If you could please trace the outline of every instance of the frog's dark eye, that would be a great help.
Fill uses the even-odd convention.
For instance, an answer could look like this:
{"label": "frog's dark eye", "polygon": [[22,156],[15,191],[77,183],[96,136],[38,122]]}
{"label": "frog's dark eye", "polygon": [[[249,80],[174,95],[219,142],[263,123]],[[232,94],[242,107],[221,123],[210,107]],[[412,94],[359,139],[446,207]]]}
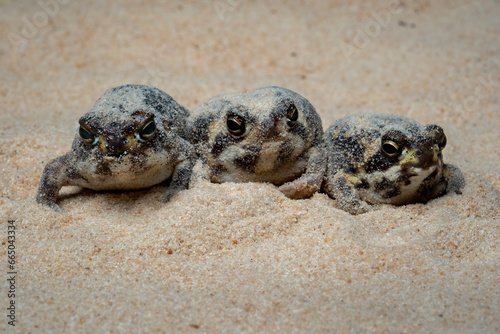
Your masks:
{"label": "frog's dark eye", "polygon": [[298,116],[298,111],[295,105],[293,104],[292,104],[288,107],[287,111],[287,115],[286,115],[289,120],[289,125],[290,125],[297,121],[299,114]]}
{"label": "frog's dark eye", "polygon": [[156,129],[156,125],[154,119],[151,118],[151,119],[145,122],[145,124],[139,132],[139,136],[143,139],[147,139],[148,138],[154,133]]}
{"label": "frog's dark eye", "polygon": [[240,136],[244,134],[245,130],[245,120],[237,116],[228,116],[227,120],[227,124],[228,130],[232,135],[236,136]]}
{"label": "frog's dark eye", "polygon": [[433,124],[426,126],[426,130],[423,134],[427,136],[433,138],[439,147],[440,151],[444,149],[447,143],[447,139],[442,128],[440,126]]}
{"label": "frog's dark eye", "polygon": [[394,142],[389,140],[386,140],[382,142],[381,147],[382,152],[387,156],[391,158],[393,158],[398,157],[401,153],[401,148],[398,144]]}
{"label": "frog's dark eye", "polygon": [[443,135],[439,144],[438,144],[440,149],[443,150],[445,147],[447,143],[447,140],[446,135],[443,134]]}
{"label": "frog's dark eye", "polygon": [[82,125],[80,125],[79,132],[80,137],[86,142],[91,143],[95,140],[95,139],[94,135],[87,129]]}

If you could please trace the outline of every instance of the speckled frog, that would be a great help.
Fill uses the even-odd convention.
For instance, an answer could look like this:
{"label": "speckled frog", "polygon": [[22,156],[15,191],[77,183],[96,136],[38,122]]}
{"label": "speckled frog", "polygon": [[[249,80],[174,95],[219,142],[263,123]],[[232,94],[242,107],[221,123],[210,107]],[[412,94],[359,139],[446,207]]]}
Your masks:
{"label": "speckled frog", "polygon": [[165,193],[164,200],[168,201],[180,190],[187,188],[195,157],[194,147],[185,139],[186,123],[189,112],[166,93],[154,87],[139,85],[126,85],[107,90],[79,121],[79,127],[70,152],[62,156],[52,160],[45,167],[39,185],[36,201],[61,212],[60,208],[56,203],[58,193],[62,186],[78,186],[95,190],[131,190],[149,187],[171,178],[171,182]]}
{"label": "speckled frog", "polygon": [[320,188],[325,168],[325,161],[322,151],[322,140],[323,132],[321,120],[313,106],[302,96],[285,88],[275,87],[266,87],[245,93],[232,93],[219,95],[205,101],[193,111],[190,120],[190,140],[196,148],[199,158],[194,175],[216,183],[229,182],[269,182],[280,186],[279,190],[291,198],[308,198]]}
{"label": "speckled frog", "polygon": [[449,192],[459,192],[465,185],[463,176],[459,169],[452,165],[443,163],[442,151],[447,141],[443,129],[437,125],[423,125],[406,117],[387,114],[357,114],[346,117],[335,122],[325,131],[325,147],[328,158],[323,190],[331,197],[336,200],[340,208],[353,214],[363,213],[374,209],[376,204],[386,204],[401,205],[420,202],[425,202]]}

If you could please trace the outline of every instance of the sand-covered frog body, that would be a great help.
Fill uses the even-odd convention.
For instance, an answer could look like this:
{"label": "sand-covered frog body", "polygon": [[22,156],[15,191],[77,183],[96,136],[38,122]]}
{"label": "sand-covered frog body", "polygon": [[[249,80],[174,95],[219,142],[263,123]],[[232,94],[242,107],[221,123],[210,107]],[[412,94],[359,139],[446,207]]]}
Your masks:
{"label": "sand-covered frog body", "polygon": [[196,148],[199,158],[197,165],[197,177],[204,178],[216,183],[229,182],[269,182],[280,186],[280,190],[290,198],[308,198],[320,188],[326,162],[322,153],[322,139],[323,133],[321,120],[315,109],[304,97],[290,90],[278,87],[266,87],[245,93],[231,93],[219,95],[205,101],[192,112],[190,119],[190,141]]}
{"label": "sand-covered frog body", "polygon": [[465,184],[463,176],[459,169],[452,165],[443,163],[442,151],[446,144],[446,137],[442,128],[437,125],[424,125],[403,116],[384,114],[358,114],[348,116],[333,123],[325,132],[325,152],[328,158],[323,189],[329,196],[337,200],[338,206],[354,215],[372,210],[376,204],[402,205],[412,203],[425,202],[451,191],[459,193]]}
{"label": "sand-covered frog body", "polygon": [[78,186],[95,190],[131,190],[149,187],[171,178],[171,182],[165,194],[166,202],[179,191],[187,188],[195,158],[194,147],[185,139],[187,122],[189,111],[180,105],[166,93],[154,87],[139,85],[126,85],[107,90],[96,102],[86,114],[79,119],[79,126],[71,150],[64,155],[50,161],[45,167],[38,187],[37,202],[61,211],[56,202],[58,193],[62,186]]}

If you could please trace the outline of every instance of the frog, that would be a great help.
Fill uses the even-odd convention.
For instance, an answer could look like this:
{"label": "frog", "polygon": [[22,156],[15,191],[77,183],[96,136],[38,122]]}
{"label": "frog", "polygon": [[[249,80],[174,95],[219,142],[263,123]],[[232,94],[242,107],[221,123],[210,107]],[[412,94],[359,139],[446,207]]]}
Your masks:
{"label": "frog", "polygon": [[46,165],[41,176],[36,197],[36,202],[59,212],[63,212],[57,202],[58,193],[63,186],[77,186],[97,191],[115,191],[145,189],[171,179],[166,191],[162,200],[168,203],[178,192],[187,188],[196,157],[194,148],[187,139],[187,122],[190,112],[162,90],[152,86],[129,84],[108,89],[79,120],[75,137],[70,151],[63,155],[49,161]]}
{"label": "frog", "polygon": [[311,103],[303,96],[286,88],[274,86],[268,86],[245,92],[236,92],[220,94],[204,101],[193,110],[188,122],[190,141],[195,148],[198,157],[191,183],[195,183],[202,179],[215,183],[233,182],[237,183],[250,182],[272,183],[287,197],[293,199],[309,198],[320,189],[326,164],[323,153],[323,130],[321,118]]}
{"label": "frog", "polygon": [[338,207],[354,215],[372,211],[384,204],[398,206],[416,203],[425,203],[447,193],[456,193],[460,194],[465,185],[464,176],[457,166],[444,163],[442,152],[447,143],[447,138],[442,127],[435,124],[424,125],[407,117],[393,114],[377,113],[352,114],[335,121],[325,132],[324,139],[325,153],[327,157],[326,170],[321,190],[335,200]]}

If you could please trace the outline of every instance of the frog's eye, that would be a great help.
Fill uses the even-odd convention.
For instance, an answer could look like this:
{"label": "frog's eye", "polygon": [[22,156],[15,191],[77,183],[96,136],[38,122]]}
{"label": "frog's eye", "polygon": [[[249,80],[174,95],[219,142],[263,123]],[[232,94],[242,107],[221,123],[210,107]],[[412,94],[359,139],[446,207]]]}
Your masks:
{"label": "frog's eye", "polygon": [[82,124],[80,124],[79,133],[80,137],[86,142],[90,143],[94,142],[95,138],[93,134]]}
{"label": "frog's eye", "polygon": [[443,150],[445,147],[447,143],[447,139],[446,135],[443,134],[443,135],[439,144],[438,144],[440,149]]}
{"label": "frog's eye", "polygon": [[382,142],[381,147],[382,152],[387,156],[391,158],[393,158],[398,157],[401,153],[401,148],[398,144],[394,142],[389,140],[386,140]]}
{"label": "frog's eye", "polygon": [[237,116],[229,116],[227,119],[227,126],[230,133],[235,136],[240,136],[244,134],[245,130],[245,120]]}
{"label": "frog's eye", "polygon": [[139,132],[139,134],[140,138],[145,139],[149,138],[155,131],[156,130],[156,126],[155,122],[153,118],[152,118],[145,122],[145,124]]}
{"label": "frog's eye", "polygon": [[426,126],[426,132],[424,132],[424,135],[431,137],[439,147],[440,151],[444,149],[447,143],[447,139],[442,128],[440,126],[433,124]]}
{"label": "frog's eye", "polygon": [[298,117],[298,111],[295,105],[293,104],[292,104],[288,107],[287,111],[287,115],[286,115],[289,120],[288,124],[290,125],[297,121]]}

